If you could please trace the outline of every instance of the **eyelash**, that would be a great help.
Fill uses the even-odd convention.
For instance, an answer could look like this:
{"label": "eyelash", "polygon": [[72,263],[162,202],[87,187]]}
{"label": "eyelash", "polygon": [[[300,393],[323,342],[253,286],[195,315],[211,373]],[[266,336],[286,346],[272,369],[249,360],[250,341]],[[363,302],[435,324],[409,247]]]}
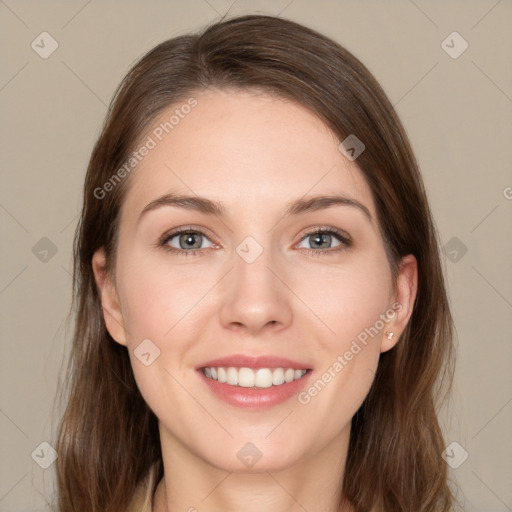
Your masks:
{"label": "eyelash", "polygon": [[[331,227],[319,227],[306,233],[299,242],[300,243],[305,239],[316,234],[324,234],[333,235],[341,244],[335,248],[323,250],[319,249],[301,249],[313,256],[327,255],[331,256],[347,249],[353,245],[352,241],[340,231]],[[204,249],[185,250],[172,247],[166,244],[176,236],[183,233],[204,235],[208,238],[202,231],[189,227],[183,228],[178,228],[169,233],[166,233],[162,236],[157,245],[167,251],[182,256],[188,257],[197,255],[202,256],[205,254]]]}

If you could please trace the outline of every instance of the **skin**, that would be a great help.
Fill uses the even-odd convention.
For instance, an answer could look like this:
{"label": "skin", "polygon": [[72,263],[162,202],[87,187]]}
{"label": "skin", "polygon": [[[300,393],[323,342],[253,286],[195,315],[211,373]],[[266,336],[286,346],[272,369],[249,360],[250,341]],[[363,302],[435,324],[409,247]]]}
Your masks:
{"label": "skin", "polygon": [[[195,510],[204,511],[347,511],[352,509],[340,506],[340,489],[348,446],[351,419],[369,392],[381,353],[393,348],[407,324],[417,290],[417,262],[411,254],[402,260],[395,290],[378,225],[372,193],[356,163],[348,161],[338,149],[339,141],[319,119],[302,107],[288,101],[253,92],[209,90],[196,95],[199,104],[149,153],[130,175],[130,185],[122,207],[115,275],[105,273],[105,253],[99,249],[92,261],[108,331],[117,342],[128,347],[136,381],[146,402],[158,417],[165,474],[154,497],[154,512]],[[352,341],[398,301],[401,308],[328,385],[304,406],[294,397],[279,405],[264,410],[243,410],[225,403],[210,392],[195,369],[199,364],[229,354],[276,355],[306,362],[313,371],[312,383],[350,348]],[[225,218],[166,205],[138,216],[149,202],[169,192],[202,196],[223,202]],[[372,214],[372,222],[359,209],[345,204],[283,218],[286,205],[293,200],[336,193],[361,202]],[[191,227],[205,234],[195,237],[202,255],[174,254],[157,245],[163,233],[177,227]],[[348,235],[354,244],[341,250],[336,237],[314,246],[315,235],[305,237],[316,227],[334,227]],[[263,247],[263,253],[250,265],[234,250],[249,235]],[[160,349],[160,356],[147,367],[132,352],[148,337]],[[236,453],[248,442],[253,442],[263,456],[251,469],[242,464]],[[177,106],[173,105],[154,125],[169,117]],[[168,243],[179,249],[179,234]],[[385,331],[395,332],[391,341],[384,335]],[[306,252],[316,248],[317,255]]]}

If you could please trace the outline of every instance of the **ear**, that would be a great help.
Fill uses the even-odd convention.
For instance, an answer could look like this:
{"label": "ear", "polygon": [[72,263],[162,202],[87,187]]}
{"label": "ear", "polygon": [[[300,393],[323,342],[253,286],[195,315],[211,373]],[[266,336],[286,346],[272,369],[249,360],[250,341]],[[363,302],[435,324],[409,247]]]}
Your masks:
{"label": "ear", "polygon": [[101,300],[104,320],[108,331],[112,338],[120,344],[126,346],[127,344],[123,318],[115,287],[111,277],[106,269],[106,255],[103,247],[94,253],[92,260],[92,265],[96,283]]}
{"label": "ear", "polygon": [[[417,292],[418,282],[417,260],[411,253],[401,259],[399,266],[399,272],[395,286],[395,294],[393,303],[390,306],[390,310],[395,312],[394,316],[389,315],[389,321],[385,324],[384,333],[381,343],[381,352],[386,352],[395,346],[406,327],[412,313]],[[393,335],[391,340],[386,336],[385,332],[392,332]]]}

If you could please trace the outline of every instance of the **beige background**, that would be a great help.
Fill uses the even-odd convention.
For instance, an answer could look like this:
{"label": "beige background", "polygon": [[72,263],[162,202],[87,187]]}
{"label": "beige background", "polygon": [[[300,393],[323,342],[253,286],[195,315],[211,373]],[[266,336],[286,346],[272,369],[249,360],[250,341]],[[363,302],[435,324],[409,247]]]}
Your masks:
{"label": "beige background", "polygon": [[[237,0],[228,15],[252,12],[280,14],[332,36],[361,59],[380,81],[402,119],[418,158],[443,244],[449,244],[445,261],[450,295],[459,341],[455,396],[444,420],[447,442],[458,441],[453,460],[465,449],[470,456],[452,474],[463,490],[466,511],[512,511],[512,342],[512,171],[512,1],[450,1],[250,1]],[[82,181],[89,156],[114,89],[135,59],[162,40],[194,30],[226,13],[233,0],[154,1],[24,1],[0,0],[1,64],[0,68],[1,158],[0,222],[2,242],[0,284],[1,331],[0,422],[1,441],[0,512],[43,511],[54,490],[54,465],[44,470],[35,461],[49,460],[51,450],[41,442],[54,444],[56,424],[51,412],[62,357],[71,332],[65,323],[70,301],[71,242],[80,206]],[[44,60],[30,46],[43,31],[48,31],[60,46]],[[440,45],[455,30],[470,44],[466,51],[454,59]],[[46,236],[57,248],[56,255],[41,253],[48,241],[38,242]],[[454,40],[452,52],[461,48],[461,41]]]}

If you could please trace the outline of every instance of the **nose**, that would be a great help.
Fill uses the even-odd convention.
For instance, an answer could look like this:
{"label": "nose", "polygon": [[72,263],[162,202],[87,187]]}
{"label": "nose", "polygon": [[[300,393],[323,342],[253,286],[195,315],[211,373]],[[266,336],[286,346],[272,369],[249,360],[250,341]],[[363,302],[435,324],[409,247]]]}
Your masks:
{"label": "nose", "polygon": [[265,329],[275,331],[283,329],[290,324],[292,317],[291,299],[294,295],[286,285],[286,279],[283,270],[273,263],[270,251],[264,250],[258,258],[250,264],[234,251],[233,258],[234,267],[225,280],[220,317],[221,323],[225,328],[254,335]]}

